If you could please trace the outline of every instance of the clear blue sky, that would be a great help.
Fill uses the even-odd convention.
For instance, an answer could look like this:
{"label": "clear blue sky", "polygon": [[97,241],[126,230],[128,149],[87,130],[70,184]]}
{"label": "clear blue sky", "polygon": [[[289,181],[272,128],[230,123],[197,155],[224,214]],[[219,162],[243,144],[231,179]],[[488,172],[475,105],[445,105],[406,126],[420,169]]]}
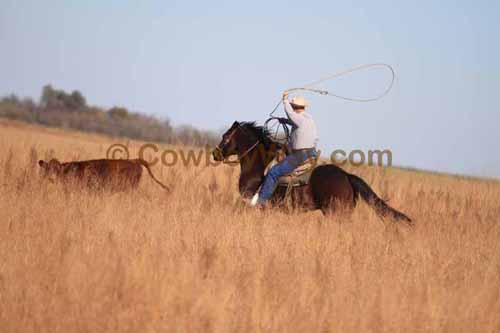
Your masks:
{"label": "clear blue sky", "polygon": [[[393,91],[382,101],[364,104],[346,102],[327,97],[311,96],[311,112],[319,123],[322,150],[392,149],[394,164],[456,173],[500,177],[500,112],[499,92],[500,82],[500,19],[500,3],[496,1],[231,1],[76,1],[0,0],[0,95],[15,93],[21,96],[39,97],[42,86],[49,83],[58,88],[82,91],[90,104],[106,107],[121,105],[137,111],[169,118],[176,124],[191,124],[198,127],[218,130],[235,120],[251,120],[264,121],[284,89],[303,84],[339,70],[366,63],[383,62],[391,64],[398,74]],[[382,90],[387,78],[380,72],[369,72],[333,83],[328,88],[353,96],[370,96]]]}

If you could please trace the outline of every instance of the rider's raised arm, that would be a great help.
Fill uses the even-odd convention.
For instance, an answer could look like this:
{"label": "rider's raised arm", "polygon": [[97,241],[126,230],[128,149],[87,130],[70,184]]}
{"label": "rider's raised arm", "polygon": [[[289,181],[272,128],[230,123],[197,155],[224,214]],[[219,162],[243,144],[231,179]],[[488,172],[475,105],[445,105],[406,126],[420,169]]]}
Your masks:
{"label": "rider's raised arm", "polygon": [[302,118],[302,116],[294,111],[287,97],[283,100],[284,108],[285,112],[288,118],[293,124],[291,125],[298,126],[296,127],[300,126]]}

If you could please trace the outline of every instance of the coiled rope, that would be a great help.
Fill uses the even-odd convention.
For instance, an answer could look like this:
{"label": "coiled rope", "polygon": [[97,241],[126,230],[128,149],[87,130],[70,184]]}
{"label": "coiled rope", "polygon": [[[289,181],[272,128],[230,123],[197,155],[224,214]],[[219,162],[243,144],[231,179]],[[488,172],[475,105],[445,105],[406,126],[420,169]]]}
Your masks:
{"label": "coiled rope", "polygon": [[[325,77],[318,80],[305,85],[303,87],[291,88],[284,91],[288,93],[295,91],[306,91],[322,95],[326,95],[338,98],[343,100],[355,102],[369,102],[376,101],[386,96],[391,90],[394,84],[395,78],[395,72],[392,66],[384,63],[374,63],[354,67]],[[324,82],[338,78],[358,71],[365,70],[371,68],[384,68],[389,70],[391,74],[391,79],[390,83],[383,93],[375,97],[363,99],[364,98],[355,98],[339,95],[326,90],[312,88]],[[271,118],[282,102],[281,99],[270,114]]]}
{"label": "coiled rope", "polygon": [[[285,90],[286,94],[295,91],[306,91],[322,95],[335,97],[343,100],[355,102],[370,102],[379,100],[387,95],[393,87],[395,80],[395,72],[392,66],[384,63],[374,63],[354,67],[325,77],[318,80],[297,88],[292,88]],[[391,79],[390,83],[383,93],[375,97],[363,99],[361,98],[355,98],[339,95],[326,90],[316,89],[314,87],[324,82],[331,80],[362,70],[370,69],[373,68],[384,68],[390,71],[391,75]],[[285,139],[287,142],[289,135],[289,130],[282,118],[273,116],[273,115],[282,103],[282,99],[281,98],[269,115],[269,117],[266,121],[264,126],[271,132],[275,131],[274,136],[276,140],[281,126],[285,134]],[[277,121],[277,127],[271,125],[273,121]]]}

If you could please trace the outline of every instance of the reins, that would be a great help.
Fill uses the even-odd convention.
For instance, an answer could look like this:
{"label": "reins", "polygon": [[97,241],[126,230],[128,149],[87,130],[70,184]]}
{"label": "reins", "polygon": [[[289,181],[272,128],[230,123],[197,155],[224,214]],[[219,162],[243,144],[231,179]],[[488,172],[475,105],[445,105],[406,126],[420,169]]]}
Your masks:
{"label": "reins", "polygon": [[[237,160],[231,161],[230,162],[229,157],[224,159],[222,162],[225,164],[231,165],[235,165],[240,163],[242,158],[249,154],[260,142],[260,140],[257,140],[255,143],[242,154],[238,156]],[[218,147],[215,148],[218,149]]]}

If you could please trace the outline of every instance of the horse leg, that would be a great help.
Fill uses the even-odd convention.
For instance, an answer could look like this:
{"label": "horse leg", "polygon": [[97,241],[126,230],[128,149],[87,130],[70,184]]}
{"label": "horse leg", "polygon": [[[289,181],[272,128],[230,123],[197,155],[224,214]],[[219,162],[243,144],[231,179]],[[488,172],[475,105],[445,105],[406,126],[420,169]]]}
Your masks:
{"label": "horse leg", "polygon": [[340,171],[338,173],[336,169],[317,168],[312,174],[310,183],[311,185],[313,198],[317,208],[321,210],[323,214],[328,216],[351,210],[354,206],[355,202],[354,192],[347,176],[344,172]]}

